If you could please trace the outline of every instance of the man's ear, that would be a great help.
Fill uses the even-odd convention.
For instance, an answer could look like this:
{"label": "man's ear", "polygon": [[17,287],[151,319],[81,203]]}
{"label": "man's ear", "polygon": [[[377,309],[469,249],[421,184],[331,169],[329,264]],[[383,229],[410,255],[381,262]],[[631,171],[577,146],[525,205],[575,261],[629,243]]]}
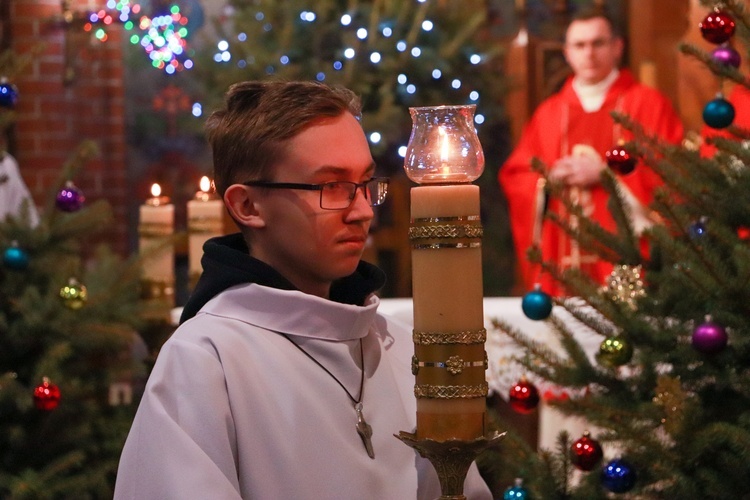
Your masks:
{"label": "man's ear", "polygon": [[224,202],[230,214],[236,222],[243,226],[256,229],[265,227],[265,221],[260,215],[254,190],[243,185],[239,184],[233,184],[226,189],[224,196]]}
{"label": "man's ear", "polygon": [[617,68],[622,63],[622,59],[625,47],[623,38],[619,36],[616,36],[613,42],[615,45],[615,50],[617,55],[616,60]]}

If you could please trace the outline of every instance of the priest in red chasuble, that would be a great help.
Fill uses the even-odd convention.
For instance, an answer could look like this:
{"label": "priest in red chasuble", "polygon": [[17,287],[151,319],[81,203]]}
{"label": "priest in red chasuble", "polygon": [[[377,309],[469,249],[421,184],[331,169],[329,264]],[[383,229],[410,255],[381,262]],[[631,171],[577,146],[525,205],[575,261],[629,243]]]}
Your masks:
{"label": "priest in red chasuble", "polygon": [[[563,55],[574,72],[559,91],[541,103],[525,128],[519,143],[499,172],[499,181],[507,197],[521,283],[527,290],[538,284],[548,293],[559,297],[565,292],[537,266],[530,263],[526,253],[533,242],[541,247],[545,261],[555,263],[560,269],[579,268],[603,284],[613,266],[586,252],[550,221],[543,222],[543,178],[531,168],[532,159],[537,158],[547,165],[551,179],[562,182],[583,207],[584,214],[610,230],[616,225],[607,208],[608,194],[599,183],[602,170],[606,168],[605,153],[620,142],[632,139],[632,134],[614,122],[611,112],[624,113],[643,126],[646,131],[674,143],[682,139],[683,127],[669,100],[657,91],[638,83],[627,69],[617,69],[623,52],[623,41],[610,20],[598,10],[579,13],[567,29]],[[654,190],[662,181],[646,164],[639,163],[631,174],[617,176],[632,209],[634,231],[641,231],[650,224],[648,206],[652,200]],[[560,213],[565,210],[559,200],[551,199],[546,209]]]}

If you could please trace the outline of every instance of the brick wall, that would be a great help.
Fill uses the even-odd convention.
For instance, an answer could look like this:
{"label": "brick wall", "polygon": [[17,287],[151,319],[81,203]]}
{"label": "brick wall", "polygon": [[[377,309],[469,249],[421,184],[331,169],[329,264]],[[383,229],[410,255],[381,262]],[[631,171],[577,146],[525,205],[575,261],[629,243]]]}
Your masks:
{"label": "brick wall", "polygon": [[[127,194],[123,69],[121,46],[122,30],[118,25],[108,29],[109,39],[104,43],[89,37],[78,24],[67,25],[62,20],[62,0],[5,0],[10,2],[8,24],[11,47],[18,54],[43,44],[42,52],[15,82],[19,91],[19,101],[16,109],[18,117],[10,147],[17,158],[23,175],[38,205],[43,205],[45,197],[54,187],[62,165],[84,138],[97,142],[100,154],[83,168],[73,181],[84,193],[88,201],[106,198],[113,207],[115,222],[101,238],[124,256],[128,252],[127,233]],[[80,12],[104,4],[104,0],[70,0],[71,9]],[[71,83],[64,83],[66,70],[75,73]]]}

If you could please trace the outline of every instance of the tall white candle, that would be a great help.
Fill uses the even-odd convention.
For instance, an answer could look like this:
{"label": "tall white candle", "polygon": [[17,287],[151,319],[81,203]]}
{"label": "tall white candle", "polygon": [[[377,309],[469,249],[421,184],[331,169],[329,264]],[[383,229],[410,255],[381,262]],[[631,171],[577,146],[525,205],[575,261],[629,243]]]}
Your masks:
{"label": "tall white candle", "polygon": [[139,207],[139,252],[142,256],[142,278],[147,289],[145,293],[147,297],[164,296],[173,302],[175,273],[174,266],[174,245],[170,243],[174,230],[174,206],[166,196],[161,196],[161,187],[157,184],[153,184],[151,190],[152,197]]}
{"label": "tall white candle", "polygon": [[[435,238],[415,243],[412,252],[414,326],[415,332],[437,332],[459,336],[461,331],[475,337],[484,327],[481,245],[478,238],[465,236],[456,238]],[[446,370],[437,371],[435,378],[418,376],[417,384],[442,387],[456,387],[457,391],[466,391],[466,396],[457,398],[424,397],[417,399],[417,437],[438,440],[459,439],[470,440],[485,436],[486,401],[484,397],[485,373],[484,366],[477,363],[485,358],[484,343],[476,342],[468,344],[454,343],[430,345],[416,344],[415,349],[418,359],[444,360],[459,359],[463,362],[472,362],[472,366],[464,366],[459,374],[452,374]],[[451,226],[460,232],[464,227],[468,234],[479,228],[479,186],[467,184],[427,185],[411,188],[411,213],[413,222],[426,221],[426,227]]]}
{"label": "tall white candle", "polygon": [[487,382],[485,378],[486,363],[481,258],[482,228],[480,218],[479,187],[469,184],[481,175],[484,165],[484,157],[473,123],[474,106],[437,106],[410,109],[413,126],[404,166],[409,178],[422,185],[411,189],[411,215],[412,273],[415,355],[412,361],[412,369],[416,376],[415,393],[417,400],[417,439],[429,439],[442,442],[452,440],[471,441],[485,436]]}
{"label": "tall white candle", "polygon": [[209,239],[223,234],[223,218],[224,206],[222,200],[216,198],[211,192],[211,183],[208,177],[204,176],[200,182],[200,190],[196,193],[195,198],[187,203],[189,270],[191,288],[202,272],[201,261],[203,253],[203,244]]}

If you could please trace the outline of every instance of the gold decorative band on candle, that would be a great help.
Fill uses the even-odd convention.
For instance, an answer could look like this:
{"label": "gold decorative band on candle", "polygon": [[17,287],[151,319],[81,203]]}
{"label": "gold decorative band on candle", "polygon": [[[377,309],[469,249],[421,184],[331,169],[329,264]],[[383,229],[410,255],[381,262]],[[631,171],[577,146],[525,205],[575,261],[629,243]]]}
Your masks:
{"label": "gold decorative band on candle", "polygon": [[413,330],[413,343],[418,345],[453,344],[481,344],[485,343],[487,336],[487,330],[483,328],[476,330],[469,330],[457,332],[434,332]]}
{"label": "gold decorative band on candle", "polygon": [[464,368],[482,367],[485,371],[488,367],[488,361],[486,352],[485,351],[484,360],[480,361],[465,361],[458,355],[451,356],[445,361],[419,361],[419,358],[415,354],[412,358],[412,373],[416,376],[419,372],[419,368],[432,368],[445,369],[452,375],[457,375],[463,372]]}
{"label": "gold decorative band on candle", "polygon": [[174,281],[159,280],[141,279],[140,283],[141,287],[141,298],[146,300],[166,298],[171,299],[174,295]]}
{"label": "gold decorative band on candle", "polygon": [[223,233],[223,219],[214,217],[193,217],[188,220],[188,229],[189,233]]}
{"label": "gold decorative band on candle", "polygon": [[466,221],[473,222],[481,222],[481,218],[480,215],[470,215],[466,216],[454,216],[432,217],[413,218],[411,223],[425,224],[429,223],[433,223],[437,224],[447,222],[462,222]]}
{"label": "gold decorative band on candle", "polygon": [[452,239],[465,238],[471,239],[482,238],[483,232],[480,216],[470,216],[442,217],[417,218],[412,220],[412,225],[409,229],[409,240],[428,239],[439,239],[448,238]]}
{"label": "gold decorative band on candle", "polygon": [[174,229],[171,224],[153,223],[141,223],[138,228],[138,232],[141,237],[158,237],[173,235]]}
{"label": "gold decorative band on candle", "polygon": [[481,238],[483,235],[483,227],[474,225],[464,224],[466,225],[448,225],[426,226],[413,226],[409,228],[409,236],[410,240],[423,239],[446,238]]}
{"label": "gold decorative band on candle", "polygon": [[470,243],[445,243],[423,244],[415,244],[411,247],[416,250],[434,250],[450,248],[451,249],[481,248],[481,242],[474,242]]}
{"label": "gold decorative band on candle", "polygon": [[419,384],[415,385],[414,390],[415,397],[420,398],[443,399],[459,399],[482,398],[488,396],[488,384],[486,381],[477,385],[445,385]]}

